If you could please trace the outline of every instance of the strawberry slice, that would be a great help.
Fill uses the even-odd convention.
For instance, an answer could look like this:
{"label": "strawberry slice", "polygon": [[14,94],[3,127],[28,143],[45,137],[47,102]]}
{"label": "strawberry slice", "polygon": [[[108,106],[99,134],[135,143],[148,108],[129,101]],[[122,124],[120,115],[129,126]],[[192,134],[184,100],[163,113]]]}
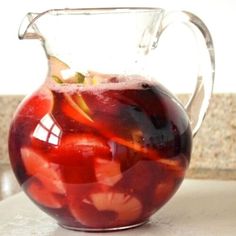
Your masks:
{"label": "strawberry slice", "polygon": [[65,189],[61,179],[61,176],[60,171],[57,164],[54,164],[49,162],[40,154],[36,152],[32,149],[27,147],[23,147],[22,149],[21,147],[21,156],[25,167],[28,174],[33,176],[37,178],[44,186],[48,190],[55,193],[61,194],[65,194]]}
{"label": "strawberry slice", "polygon": [[113,161],[100,158],[95,158],[94,164],[95,170],[95,175],[99,183],[106,184],[104,185],[112,186],[116,184],[122,177],[120,166],[120,163],[116,161]]}
{"label": "strawberry slice", "polygon": [[94,168],[94,161],[97,156],[108,159],[111,155],[111,151],[109,145],[105,142],[107,141],[101,138],[101,137],[90,134],[70,134],[62,136],[60,146],[51,151],[50,156],[54,162],[61,165],[61,173],[63,177],[63,181],[67,183],[75,184],[96,182],[96,178]]}
{"label": "strawberry slice", "polygon": [[[137,198],[127,194],[120,192],[113,192],[102,192],[92,193],[89,197],[82,200],[82,204],[79,202],[74,201],[73,204],[69,204],[72,215],[80,222],[85,225],[91,227],[102,227],[105,223],[106,227],[108,225],[112,227],[131,224],[137,220],[141,214],[142,210],[142,204]],[[110,215],[110,220],[104,223],[101,219],[106,218],[107,215]]]}
{"label": "strawberry slice", "polygon": [[101,137],[90,134],[69,134],[62,137],[61,140],[60,146],[56,148],[52,151],[53,160],[58,163],[66,165],[71,165],[80,164],[81,161],[85,158],[93,158],[97,156],[108,157],[111,155],[110,147],[109,146],[106,142],[107,141],[101,138]]}
{"label": "strawberry slice", "polygon": [[54,208],[60,208],[63,206],[63,202],[61,198],[59,197],[57,197],[53,194],[40,183],[36,181],[32,182],[31,182],[26,190],[26,191],[33,200],[37,203],[45,207]]}
{"label": "strawberry slice", "polygon": [[70,134],[66,136],[63,137],[61,141],[61,147],[59,147],[63,149],[63,151],[69,151],[75,149],[78,151],[80,151],[79,149],[84,147],[90,148],[97,151],[98,150],[105,153],[110,152],[110,148],[106,142],[107,141],[98,136],[96,136],[92,134],[87,134],[83,133],[85,134]]}

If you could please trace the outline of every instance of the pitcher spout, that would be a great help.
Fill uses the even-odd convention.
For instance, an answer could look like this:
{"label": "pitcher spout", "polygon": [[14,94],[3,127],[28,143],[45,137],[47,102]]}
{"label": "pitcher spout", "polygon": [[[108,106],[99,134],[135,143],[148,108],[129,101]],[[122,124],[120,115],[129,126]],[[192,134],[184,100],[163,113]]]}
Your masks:
{"label": "pitcher spout", "polygon": [[19,39],[43,39],[43,38],[36,24],[37,19],[42,15],[38,13],[27,13],[27,14],[23,19],[19,29],[18,34]]}

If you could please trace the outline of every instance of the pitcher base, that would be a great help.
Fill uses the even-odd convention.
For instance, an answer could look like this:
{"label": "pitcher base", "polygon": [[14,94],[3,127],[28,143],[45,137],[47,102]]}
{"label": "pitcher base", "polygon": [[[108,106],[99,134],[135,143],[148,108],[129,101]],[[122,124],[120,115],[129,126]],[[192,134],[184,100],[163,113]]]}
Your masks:
{"label": "pitcher base", "polygon": [[104,232],[117,231],[130,229],[138,227],[143,225],[147,223],[148,221],[148,220],[140,223],[124,226],[117,227],[105,228],[93,228],[77,227],[73,227],[61,224],[59,224],[61,227],[69,230],[79,231],[90,232]]}

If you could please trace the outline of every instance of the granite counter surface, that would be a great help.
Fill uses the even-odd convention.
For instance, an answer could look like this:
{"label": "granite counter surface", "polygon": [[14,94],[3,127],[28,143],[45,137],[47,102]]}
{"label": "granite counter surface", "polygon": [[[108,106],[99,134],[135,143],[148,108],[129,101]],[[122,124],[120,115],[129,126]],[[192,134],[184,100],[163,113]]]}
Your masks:
{"label": "granite counter surface", "polygon": [[[194,140],[192,158],[189,170],[187,176],[193,178],[206,178],[229,179],[236,179],[236,94],[214,94],[206,117],[200,130]],[[0,141],[0,164],[9,163],[7,151],[7,134],[11,118],[18,104],[22,100],[23,96],[0,96],[0,131],[2,138]]]}

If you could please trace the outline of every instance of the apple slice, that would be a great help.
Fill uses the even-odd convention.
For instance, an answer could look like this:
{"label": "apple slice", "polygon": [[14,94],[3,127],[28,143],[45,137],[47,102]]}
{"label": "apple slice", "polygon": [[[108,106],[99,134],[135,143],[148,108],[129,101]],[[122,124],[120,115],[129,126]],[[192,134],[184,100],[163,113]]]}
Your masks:
{"label": "apple slice", "polygon": [[63,177],[63,181],[66,183],[75,185],[85,184],[93,182],[96,182],[96,179],[94,171],[94,159],[98,156],[109,158],[111,154],[110,148],[107,144],[105,140],[100,137],[90,134],[69,134],[62,137],[60,145],[58,148],[52,151],[51,156],[53,157],[54,161],[62,165],[61,172]]}
{"label": "apple slice", "polygon": [[70,67],[65,63],[57,58],[53,56],[49,56],[49,60],[50,72],[50,76],[56,76],[58,79],[63,80],[61,72],[64,70],[68,70]]}
{"label": "apple slice", "polygon": [[116,161],[109,160],[101,158],[95,158],[94,164],[95,170],[95,175],[99,183],[106,184],[104,185],[112,186],[116,184],[122,177],[120,166],[120,163]]}
{"label": "apple slice", "polygon": [[57,83],[61,84],[65,82],[68,83],[83,83],[84,81],[85,76],[82,74],[71,69],[67,64],[56,57],[54,56],[49,56],[49,65],[50,69],[49,76]]}
{"label": "apple slice", "polygon": [[57,208],[61,208],[63,206],[63,202],[61,198],[56,196],[43,186],[44,185],[36,181],[32,181],[28,186],[26,190],[26,191],[30,197],[31,198],[37,203],[45,207],[59,209]]}
{"label": "apple slice", "polygon": [[109,78],[113,78],[115,76],[108,74],[101,73],[99,72],[89,70],[85,78],[84,83],[86,85],[98,85],[102,83],[108,82]]}
{"label": "apple slice", "polygon": [[90,115],[90,110],[83,98],[82,95],[70,95],[66,93],[64,93],[65,100],[62,106],[62,110],[66,115],[79,122],[88,125],[92,126],[91,125],[93,122],[93,120]]}
{"label": "apple slice", "polygon": [[61,194],[65,194],[65,188],[62,182],[61,175],[60,171],[57,164],[54,164],[47,161],[43,156],[32,149],[27,147],[23,147],[22,149],[21,147],[21,156],[25,167],[28,174],[37,178],[43,185],[48,190],[55,193]]}

